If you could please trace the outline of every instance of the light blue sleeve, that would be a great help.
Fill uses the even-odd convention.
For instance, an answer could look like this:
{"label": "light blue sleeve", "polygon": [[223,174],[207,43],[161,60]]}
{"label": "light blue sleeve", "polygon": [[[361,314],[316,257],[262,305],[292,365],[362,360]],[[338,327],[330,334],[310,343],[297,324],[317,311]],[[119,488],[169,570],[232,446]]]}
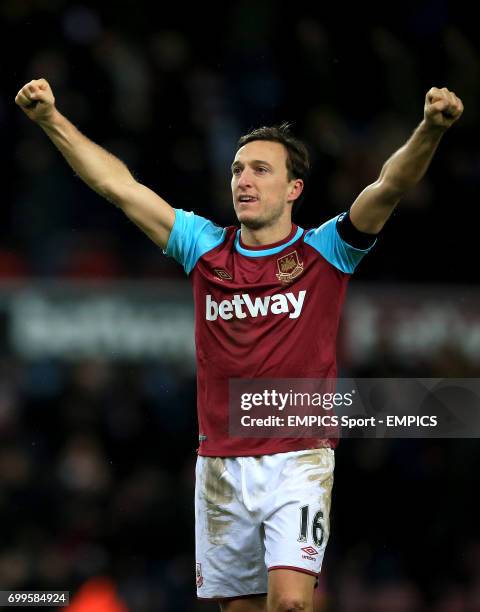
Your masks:
{"label": "light blue sleeve", "polygon": [[347,213],[344,212],[326,222],[319,227],[308,231],[305,235],[304,241],[315,249],[328,261],[334,266],[341,271],[349,274],[353,273],[356,267],[361,260],[371,249],[375,243],[367,249],[363,250],[354,247],[345,242],[340,236],[336,227],[338,219]]}
{"label": "light blue sleeve", "polygon": [[192,212],[187,212],[181,209],[175,209],[175,221],[166,248],[163,252],[168,256],[172,257],[183,266],[187,274],[190,273],[202,255],[211,250],[223,242],[225,236],[226,230],[216,225],[212,222]]}

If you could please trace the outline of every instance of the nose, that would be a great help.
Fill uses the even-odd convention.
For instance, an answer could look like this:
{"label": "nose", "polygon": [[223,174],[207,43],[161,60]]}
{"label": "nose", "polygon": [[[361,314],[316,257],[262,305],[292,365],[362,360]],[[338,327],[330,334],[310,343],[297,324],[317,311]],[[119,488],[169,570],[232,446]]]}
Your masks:
{"label": "nose", "polygon": [[251,174],[248,169],[247,170],[246,168],[241,171],[240,175],[237,175],[237,182],[238,186],[243,188],[247,188],[252,186],[252,179]]}

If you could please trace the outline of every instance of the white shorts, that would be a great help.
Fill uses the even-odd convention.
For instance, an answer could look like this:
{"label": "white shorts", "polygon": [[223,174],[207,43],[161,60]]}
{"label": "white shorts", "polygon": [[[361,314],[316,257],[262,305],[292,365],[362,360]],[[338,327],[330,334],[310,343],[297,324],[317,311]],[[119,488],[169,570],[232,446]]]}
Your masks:
{"label": "white shorts", "polygon": [[254,457],[198,457],[196,467],[195,513],[196,523],[196,574],[197,594],[198,598],[219,599],[267,593],[268,570],[279,568],[293,569],[315,575],[320,572],[329,533],[329,518],[334,465],[334,450],[321,448]]}

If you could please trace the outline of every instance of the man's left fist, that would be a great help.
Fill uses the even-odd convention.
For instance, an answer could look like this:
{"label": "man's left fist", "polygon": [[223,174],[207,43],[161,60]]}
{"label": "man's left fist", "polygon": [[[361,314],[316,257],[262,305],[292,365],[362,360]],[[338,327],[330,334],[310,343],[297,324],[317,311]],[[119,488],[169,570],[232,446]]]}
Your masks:
{"label": "man's left fist", "polygon": [[463,112],[464,107],[460,98],[446,88],[440,88],[433,87],[426,93],[424,112],[425,121],[428,125],[448,129],[459,119]]}

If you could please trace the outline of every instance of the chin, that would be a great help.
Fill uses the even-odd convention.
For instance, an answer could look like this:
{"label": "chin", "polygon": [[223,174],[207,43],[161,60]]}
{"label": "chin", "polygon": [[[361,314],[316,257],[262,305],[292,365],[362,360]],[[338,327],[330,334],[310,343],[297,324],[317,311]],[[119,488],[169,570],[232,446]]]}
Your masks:
{"label": "chin", "polygon": [[249,229],[256,230],[262,228],[265,224],[264,220],[259,217],[255,216],[249,214],[244,212],[244,213],[237,214],[238,221],[243,225]]}

